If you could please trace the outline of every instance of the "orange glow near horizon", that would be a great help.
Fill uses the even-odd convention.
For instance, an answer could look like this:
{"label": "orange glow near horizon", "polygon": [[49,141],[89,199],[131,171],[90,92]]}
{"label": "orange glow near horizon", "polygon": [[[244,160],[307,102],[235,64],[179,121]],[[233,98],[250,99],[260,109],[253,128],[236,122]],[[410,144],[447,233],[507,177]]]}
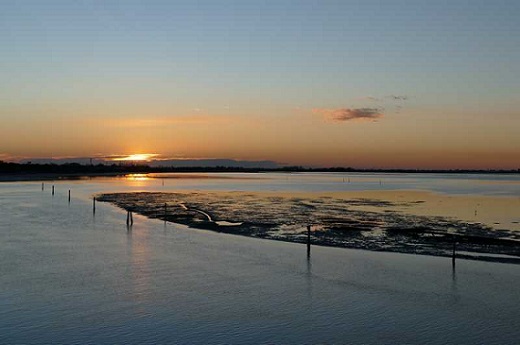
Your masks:
{"label": "orange glow near horizon", "polygon": [[[133,127],[96,126],[88,119],[74,121],[70,118],[51,115],[28,119],[29,127],[20,121],[21,115],[3,122],[0,131],[0,160],[17,161],[34,159],[88,157],[116,163],[146,164],[155,160],[165,161],[181,157],[248,160],[246,161],[270,160],[285,165],[328,167],[438,169],[518,169],[520,158],[520,140],[517,131],[520,125],[520,118],[509,112],[496,112],[495,121],[489,123],[483,111],[468,112],[463,109],[431,109],[426,107],[401,110],[400,114],[388,114],[378,121],[334,122],[327,121],[310,111],[294,113],[281,107],[261,116],[256,113],[257,109],[244,108],[247,116],[236,115],[236,121],[209,122],[162,124],[157,126]],[[40,129],[46,127],[45,119],[54,124],[52,137]],[[110,116],[106,113],[106,119],[118,119]],[[81,131],[76,130],[81,123]]]}

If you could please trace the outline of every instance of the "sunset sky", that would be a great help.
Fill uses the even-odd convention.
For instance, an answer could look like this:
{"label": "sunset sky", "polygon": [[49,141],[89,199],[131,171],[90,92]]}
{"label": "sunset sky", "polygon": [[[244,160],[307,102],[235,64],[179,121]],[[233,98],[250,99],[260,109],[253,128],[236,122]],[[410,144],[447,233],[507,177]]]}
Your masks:
{"label": "sunset sky", "polygon": [[244,160],[271,160],[290,165],[327,166],[348,166],[368,168],[520,168],[520,1],[216,1],[0,1],[0,160],[52,157],[103,157],[149,153],[160,159],[183,158],[224,158]]}

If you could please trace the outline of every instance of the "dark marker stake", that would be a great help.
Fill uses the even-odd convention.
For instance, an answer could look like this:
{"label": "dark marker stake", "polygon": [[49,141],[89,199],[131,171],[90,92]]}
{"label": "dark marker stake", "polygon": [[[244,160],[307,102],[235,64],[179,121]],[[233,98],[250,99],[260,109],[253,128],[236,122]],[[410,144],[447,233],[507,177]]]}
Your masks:
{"label": "dark marker stake", "polygon": [[52,194],[54,197],[55,192],[55,188],[53,184],[52,189]]}
{"label": "dark marker stake", "polygon": [[42,189],[40,190],[44,191],[44,183],[42,183],[41,187]]}
{"label": "dark marker stake", "polygon": [[70,203],[71,199],[71,191],[69,188],[68,195],[68,203]]}
{"label": "dark marker stake", "polygon": [[96,210],[96,197],[93,197],[93,214],[95,214]]}

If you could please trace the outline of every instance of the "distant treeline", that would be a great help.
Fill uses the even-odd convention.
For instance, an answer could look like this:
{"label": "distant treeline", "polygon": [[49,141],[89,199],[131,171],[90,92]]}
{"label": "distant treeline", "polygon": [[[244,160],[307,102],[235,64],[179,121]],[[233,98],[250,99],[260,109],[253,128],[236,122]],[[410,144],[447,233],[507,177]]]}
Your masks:
{"label": "distant treeline", "polygon": [[88,165],[84,165],[76,163],[56,164],[51,163],[43,164],[24,163],[24,164],[0,161],[0,174],[88,174],[106,174],[111,173],[118,174],[144,172],[150,172],[153,170],[146,165],[138,165],[134,164],[130,165],[123,165],[113,164],[109,165],[105,164]]}
{"label": "distant treeline", "polygon": [[447,170],[437,169],[433,170],[415,169],[360,169],[349,167],[309,168],[298,166],[289,166],[277,168],[249,168],[218,166],[212,167],[151,167],[145,164],[105,164],[85,165],[76,163],[56,164],[40,164],[24,163],[24,164],[0,161],[0,174],[6,175],[15,174],[45,174],[68,175],[94,175],[115,174],[138,173],[182,172],[356,172],[401,173],[456,173],[460,174],[469,173],[477,173],[486,174],[490,173],[513,174],[520,174],[520,169],[512,170],[501,170],[497,169],[481,170],[475,170],[459,169]]}

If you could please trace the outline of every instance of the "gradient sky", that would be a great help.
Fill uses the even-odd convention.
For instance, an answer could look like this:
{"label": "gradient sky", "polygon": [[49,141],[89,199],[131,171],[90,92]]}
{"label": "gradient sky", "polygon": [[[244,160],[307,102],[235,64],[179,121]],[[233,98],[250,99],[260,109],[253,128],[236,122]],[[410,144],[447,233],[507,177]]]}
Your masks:
{"label": "gradient sky", "polygon": [[228,158],[246,160],[264,159],[297,165],[403,168],[520,168],[520,1],[203,1],[0,1],[0,161],[34,157],[96,157],[154,152],[164,158]]}

